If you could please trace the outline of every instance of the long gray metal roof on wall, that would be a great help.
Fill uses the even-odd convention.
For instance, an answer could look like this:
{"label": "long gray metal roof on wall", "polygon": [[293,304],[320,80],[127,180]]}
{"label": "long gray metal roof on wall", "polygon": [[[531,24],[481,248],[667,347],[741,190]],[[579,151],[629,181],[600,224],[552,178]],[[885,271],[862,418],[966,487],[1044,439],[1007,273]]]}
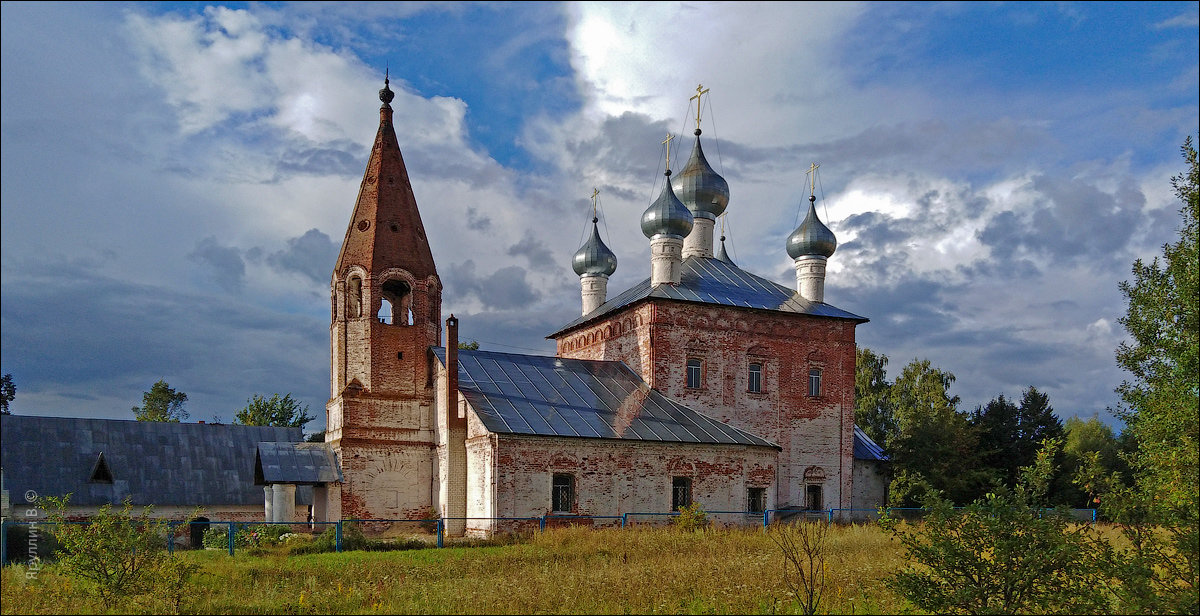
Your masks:
{"label": "long gray metal roof on wall", "polygon": [[[460,350],[458,354],[459,368],[459,391],[467,399],[486,428],[493,433],[725,445],[780,446],[716,420],[670,400],[649,386],[622,362],[585,360],[483,351]],[[435,355],[445,364],[445,348],[434,348]]]}
{"label": "long gray metal roof on wall", "polygon": [[[24,495],[29,489],[42,496],[59,496],[70,492],[72,505],[120,504],[128,495],[135,505],[263,505],[263,488],[254,484],[254,458],[260,442],[289,442],[303,440],[300,428],[275,427],[4,415],[0,427],[0,464],[3,468],[6,487],[15,502],[24,502]],[[88,483],[101,453],[112,477],[112,483]],[[311,490],[297,490],[300,504],[311,499]]]}
{"label": "long gray metal roof on wall", "polygon": [[854,429],[854,458],[860,460],[870,460],[879,461],[888,460],[887,456],[883,452],[882,447],[876,443],[859,427],[855,424]]}
{"label": "long gray metal roof on wall", "polygon": [[554,338],[583,324],[647,298],[658,298],[836,318],[865,322],[870,319],[839,309],[828,304],[806,300],[793,289],[752,274],[730,263],[714,258],[691,256],[682,262],[681,281],[678,285],[662,284],[652,287],[648,278],[604,303],[595,310],[574,320],[547,337]]}
{"label": "long gray metal roof on wall", "polygon": [[260,442],[257,447],[254,475],[255,483],[260,485],[277,483],[314,485],[338,482],[342,482],[343,478],[332,448],[327,443],[287,442]]}

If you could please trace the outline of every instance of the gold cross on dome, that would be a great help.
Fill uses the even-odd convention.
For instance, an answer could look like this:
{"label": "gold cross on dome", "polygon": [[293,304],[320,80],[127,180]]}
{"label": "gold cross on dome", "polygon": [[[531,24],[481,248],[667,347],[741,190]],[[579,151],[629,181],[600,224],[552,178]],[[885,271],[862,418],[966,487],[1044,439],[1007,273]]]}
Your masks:
{"label": "gold cross on dome", "polygon": [[591,196],[591,203],[593,211],[593,218],[597,217],[596,213],[597,211],[597,199],[599,192],[598,188],[594,187]]}
{"label": "gold cross on dome", "polygon": [[815,196],[815,183],[816,171],[819,167],[819,164],[812,162],[810,169],[805,173],[811,177],[809,178],[810,182],[811,190],[810,195]]}
{"label": "gold cross on dome", "polygon": [[701,111],[701,96],[709,92],[709,89],[703,88],[702,84],[698,84],[697,89],[696,87],[697,94],[689,98],[689,100],[696,100],[697,104],[696,126],[698,131],[700,129]]}
{"label": "gold cross on dome", "polygon": [[670,141],[674,139],[674,135],[668,132],[666,137],[661,143],[665,145],[667,149],[666,154],[666,167],[668,171],[670,168]]}

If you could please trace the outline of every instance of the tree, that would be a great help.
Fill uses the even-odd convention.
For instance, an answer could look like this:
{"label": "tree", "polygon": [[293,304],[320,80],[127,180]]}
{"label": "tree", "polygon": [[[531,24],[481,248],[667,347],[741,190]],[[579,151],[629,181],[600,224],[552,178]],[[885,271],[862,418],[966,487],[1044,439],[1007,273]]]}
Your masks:
{"label": "tree", "polygon": [[1053,473],[1053,460],[1058,443],[1049,439],[1032,466],[1025,468],[1015,489],[1002,487],[956,512],[951,503],[934,493],[924,501],[928,511],[923,524],[912,527],[887,517],[880,520],[884,528],[901,541],[909,558],[923,566],[906,568],[884,582],[919,608],[934,613],[982,614],[1045,613],[1105,613],[1109,611],[1106,574],[1100,557],[1107,549],[1089,526],[1072,524],[1067,511],[1039,511],[1035,504],[1043,499]]}
{"label": "tree", "polygon": [[1131,268],[1134,278],[1119,285],[1128,302],[1127,314],[1119,320],[1132,340],[1120,344],[1116,353],[1117,363],[1132,376],[1117,388],[1123,402],[1118,411],[1136,448],[1128,457],[1134,476],[1133,488],[1120,485],[1118,478],[1099,470],[1098,455],[1091,454],[1088,467],[1079,474],[1085,488],[1100,495],[1105,514],[1122,526],[1131,548],[1114,552],[1111,575],[1121,583],[1119,593],[1124,610],[1151,613],[1197,613],[1200,609],[1200,377],[1200,252],[1200,170],[1190,136],[1181,148],[1188,170],[1172,179],[1172,185],[1181,202],[1182,225],[1177,243],[1163,245],[1163,261],[1156,258],[1148,265],[1138,259]]}
{"label": "tree", "polygon": [[325,430],[320,430],[322,431],[315,432],[311,434],[306,438],[306,442],[315,443],[320,443],[325,442]]}
{"label": "tree", "polygon": [[863,347],[856,350],[855,399],[855,423],[873,440],[887,451],[889,440],[895,430],[894,414],[889,395],[891,384],[886,378],[886,368],[888,357],[882,354],[876,354],[869,348]]}
{"label": "tree", "polygon": [[257,394],[248,400],[247,406],[237,412],[235,423],[243,425],[293,427],[301,427],[315,418],[308,414],[309,405],[303,405],[291,398],[290,393],[282,397],[275,393],[269,400]]}
{"label": "tree", "polygon": [[180,422],[189,416],[183,407],[187,400],[187,394],[183,392],[178,392],[169,386],[163,379],[159,379],[148,392],[143,392],[143,405],[131,409],[138,421]]}
{"label": "tree", "polygon": [[0,379],[0,414],[11,414],[9,407],[10,404],[15,397],[16,390],[11,374],[4,374]]}
{"label": "tree", "polygon": [[478,341],[473,340],[468,342],[458,342],[458,350],[479,350],[480,346]]}
{"label": "tree", "polygon": [[1119,284],[1129,303],[1126,315],[1119,320],[1133,340],[1121,343],[1116,354],[1118,364],[1133,376],[1116,389],[1124,403],[1118,414],[1126,422],[1140,446],[1131,460],[1142,492],[1156,494],[1162,512],[1172,511],[1194,520],[1198,500],[1200,435],[1200,341],[1200,286],[1198,282],[1198,231],[1200,180],[1197,167],[1197,153],[1189,136],[1181,148],[1189,171],[1173,178],[1171,183],[1182,202],[1181,212],[1183,223],[1177,243],[1164,245],[1162,263],[1157,257],[1148,265],[1138,259],[1131,268],[1135,279]]}
{"label": "tree", "polygon": [[894,410],[895,433],[889,440],[889,453],[896,473],[890,490],[893,502],[909,506],[920,501],[925,490],[937,490],[955,502],[967,502],[980,493],[980,488],[990,483],[990,476],[979,468],[978,441],[977,431],[968,423],[966,415],[957,410],[958,397],[948,394],[955,375],[930,366],[929,360],[914,360],[906,365],[889,390],[889,402]]}
{"label": "tree", "polygon": [[1023,392],[1019,407],[1002,394],[984,406],[976,408],[971,419],[971,424],[979,430],[979,444],[984,467],[994,470],[1003,485],[1013,488],[1017,482],[1021,468],[1033,464],[1041,443],[1047,439],[1060,439],[1063,434],[1062,422],[1054,415],[1047,396],[1031,386]]}
{"label": "tree", "polygon": [[1117,472],[1121,478],[1128,477],[1128,469],[1122,456],[1122,443],[1111,428],[1095,416],[1086,420],[1071,416],[1064,424],[1064,443],[1062,451],[1062,471],[1056,479],[1052,495],[1051,502],[1077,508],[1093,508],[1096,504],[1089,495],[1074,483],[1074,478],[1085,465],[1092,454],[1096,455],[1100,471],[1107,475]]}

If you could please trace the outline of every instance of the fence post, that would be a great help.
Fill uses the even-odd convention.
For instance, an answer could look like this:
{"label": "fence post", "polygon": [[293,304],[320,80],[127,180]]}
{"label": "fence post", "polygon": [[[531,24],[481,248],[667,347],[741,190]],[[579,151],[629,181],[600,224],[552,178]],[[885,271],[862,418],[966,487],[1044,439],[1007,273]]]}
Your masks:
{"label": "fence post", "polygon": [[833,520],[833,516],[834,508],[829,508],[828,513],[827,524],[831,524]]}
{"label": "fence post", "polygon": [[438,518],[436,526],[436,544],[438,548],[444,548],[444,529],[445,527],[444,518]]}
{"label": "fence post", "polygon": [[167,537],[168,549],[168,553],[173,556],[174,538],[174,522],[168,522],[168,533]]}
{"label": "fence post", "polygon": [[546,514],[543,514],[540,519],[539,522],[539,531],[544,531],[546,526]]}
{"label": "fence post", "polygon": [[229,522],[228,539],[228,550],[230,557],[234,556],[235,542],[235,522]]}
{"label": "fence post", "polygon": [[763,526],[764,532],[769,526],[769,521],[770,509],[764,510],[763,519]]}
{"label": "fence post", "polygon": [[621,516],[621,528],[625,528],[627,524],[627,519],[628,513],[622,513]]}
{"label": "fence post", "polygon": [[335,552],[342,552],[342,521],[340,520],[335,523]]}

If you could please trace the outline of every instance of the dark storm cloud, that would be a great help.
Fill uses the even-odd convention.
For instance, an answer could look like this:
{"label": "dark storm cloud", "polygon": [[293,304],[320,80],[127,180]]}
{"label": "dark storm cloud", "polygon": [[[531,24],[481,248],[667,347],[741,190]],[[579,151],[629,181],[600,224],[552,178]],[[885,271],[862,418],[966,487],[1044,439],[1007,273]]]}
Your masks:
{"label": "dark storm cloud", "polygon": [[491,274],[477,275],[474,260],[468,260],[458,264],[451,264],[446,270],[445,288],[448,297],[462,297],[474,296],[490,309],[504,309],[525,307],[541,298],[541,293],[533,288],[526,279],[526,270],[518,266],[509,266],[500,269]]}
{"label": "dark storm cloud", "polygon": [[483,231],[490,229],[492,222],[489,216],[480,214],[477,208],[469,206],[467,209],[467,227],[472,230]]}
{"label": "dark storm cloud", "polygon": [[991,248],[994,256],[1001,259],[1010,259],[1019,249],[1064,260],[1080,258],[1109,260],[1114,255],[1122,253],[1141,220],[1146,197],[1138,190],[1127,186],[1120,187],[1115,194],[1106,193],[1086,181],[1040,175],[1033,178],[1031,188],[1037,194],[1031,215],[1010,211],[999,213],[979,232],[978,239]]}
{"label": "dark storm cloud", "polygon": [[506,253],[510,256],[524,256],[532,269],[551,268],[555,265],[553,254],[547,247],[544,242],[538,239],[527,230],[522,239],[508,248]]}
{"label": "dark storm cloud", "polygon": [[[189,394],[188,410],[196,420],[222,415],[227,421],[252,393],[288,392],[319,409],[327,395],[327,329],[321,303],[314,304],[312,314],[292,314],[259,308],[235,298],[181,292],[166,287],[118,281],[97,272],[97,265],[78,262],[58,262],[4,270],[2,342],[6,372],[12,372],[20,385],[17,412],[43,415],[130,418],[129,407],[139,401],[143,391],[159,378],[166,378],[172,386]],[[53,284],[64,276],[73,281],[71,285]]]}
{"label": "dark storm cloud", "polygon": [[655,160],[654,154],[644,147],[631,148],[630,144],[656,143],[662,140],[669,127],[666,121],[651,121],[647,115],[631,112],[626,112],[618,116],[607,118],[596,135],[589,139],[569,143],[568,147],[573,159],[584,165],[596,164],[626,181],[632,181],[639,185],[644,183],[648,172],[658,168],[657,173],[661,173],[661,161]]}
{"label": "dark storm cloud", "polygon": [[220,245],[214,236],[210,236],[199,241],[188,257],[206,265],[215,282],[224,289],[231,292],[240,291],[244,283],[245,271],[245,264],[239,250],[233,247]]}
{"label": "dark storm cloud", "polygon": [[362,175],[364,163],[368,156],[368,149],[361,144],[343,141],[324,144],[308,144],[288,148],[279,158],[278,169],[280,179],[298,174],[323,176],[332,175],[347,177],[357,177]]}
{"label": "dark storm cloud", "polygon": [[333,263],[336,259],[338,249],[327,235],[315,228],[309,230],[301,236],[288,239],[286,248],[267,255],[265,260],[270,265],[282,271],[297,273],[315,282],[322,283],[329,279]]}

